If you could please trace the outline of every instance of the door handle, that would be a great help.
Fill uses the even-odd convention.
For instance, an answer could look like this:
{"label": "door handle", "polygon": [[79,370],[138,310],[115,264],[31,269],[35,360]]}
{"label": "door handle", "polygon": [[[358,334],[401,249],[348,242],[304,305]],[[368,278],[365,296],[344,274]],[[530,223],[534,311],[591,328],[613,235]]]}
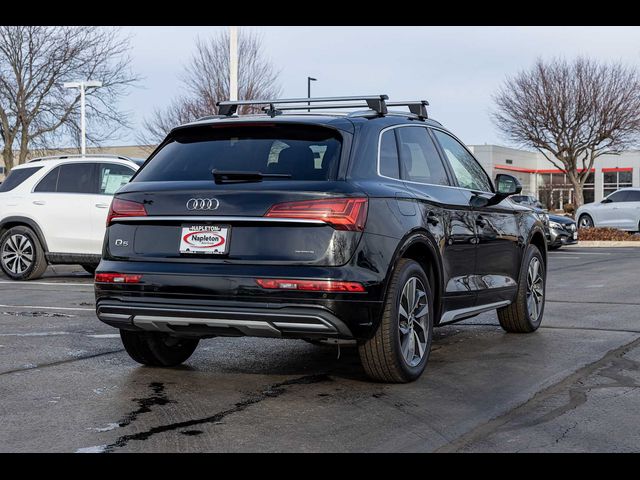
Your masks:
{"label": "door handle", "polygon": [[429,211],[427,215],[427,223],[432,224],[430,225],[434,226],[438,225],[439,221],[439,220],[434,212],[430,211]]}
{"label": "door handle", "polygon": [[483,228],[487,225],[487,221],[482,216],[478,216],[476,219],[476,225],[482,228]]}
{"label": "door handle", "polygon": [[45,205],[46,203],[45,201],[38,200],[31,202],[36,205]]}
{"label": "door handle", "polygon": [[98,208],[105,209],[110,207],[108,206],[110,205],[106,204],[99,203],[94,205]]}

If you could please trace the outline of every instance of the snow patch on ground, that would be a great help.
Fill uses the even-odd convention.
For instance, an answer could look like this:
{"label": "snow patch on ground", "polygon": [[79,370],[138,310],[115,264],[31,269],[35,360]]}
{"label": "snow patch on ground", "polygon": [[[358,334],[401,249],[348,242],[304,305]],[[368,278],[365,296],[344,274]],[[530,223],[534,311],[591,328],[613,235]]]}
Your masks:
{"label": "snow patch on ground", "polygon": [[97,446],[85,447],[77,449],[74,453],[104,453],[106,449],[107,445],[99,445]]}

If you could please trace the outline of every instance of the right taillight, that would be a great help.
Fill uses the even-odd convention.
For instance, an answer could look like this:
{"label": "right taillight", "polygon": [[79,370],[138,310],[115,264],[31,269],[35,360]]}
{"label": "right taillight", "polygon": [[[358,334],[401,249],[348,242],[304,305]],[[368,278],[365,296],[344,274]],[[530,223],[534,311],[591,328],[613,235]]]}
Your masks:
{"label": "right taillight", "polygon": [[338,230],[363,231],[366,223],[368,202],[367,198],[332,198],[328,199],[310,200],[293,202],[289,202],[273,205],[265,215],[266,217],[277,218],[290,218],[312,220],[321,220],[331,225]]}
{"label": "right taillight", "polygon": [[117,218],[128,217],[138,217],[147,216],[146,209],[142,203],[116,198],[114,198],[111,203],[106,223],[108,227],[112,221]]}

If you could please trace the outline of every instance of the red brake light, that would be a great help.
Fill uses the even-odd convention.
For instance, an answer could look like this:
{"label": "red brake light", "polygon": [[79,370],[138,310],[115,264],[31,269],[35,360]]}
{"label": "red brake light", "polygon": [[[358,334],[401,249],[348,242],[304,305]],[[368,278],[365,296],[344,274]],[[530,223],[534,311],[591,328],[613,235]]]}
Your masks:
{"label": "red brake light", "polygon": [[140,283],[143,275],[137,274],[131,274],[109,273],[96,273],[95,278],[95,283]]}
{"label": "red brake light", "polygon": [[310,280],[275,279],[256,279],[257,284],[261,287],[265,289],[292,290],[307,291],[338,292],[365,292],[365,287],[361,284],[356,282],[334,281]]}
{"label": "red brake light", "polygon": [[331,225],[338,230],[363,231],[367,215],[368,200],[365,198],[336,198],[332,199],[325,199],[282,203],[273,205],[265,215],[266,217],[281,218],[291,218],[315,220],[321,220]]}
{"label": "red brake light", "polygon": [[123,217],[132,217],[147,216],[146,209],[142,203],[116,198],[114,198],[111,203],[106,223],[108,227],[113,219]]}

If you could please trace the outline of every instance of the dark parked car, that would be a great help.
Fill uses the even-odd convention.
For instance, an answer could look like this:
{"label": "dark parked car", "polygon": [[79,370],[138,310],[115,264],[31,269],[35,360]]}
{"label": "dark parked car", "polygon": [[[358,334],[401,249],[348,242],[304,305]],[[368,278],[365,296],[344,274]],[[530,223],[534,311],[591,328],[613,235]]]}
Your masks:
{"label": "dark parked car", "polygon": [[559,248],[564,245],[577,244],[578,240],[577,226],[575,221],[568,217],[561,215],[548,214],[542,207],[542,205],[536,197],[531,195],[514,195],[510,197],[511,201],[530,208],[538,214],[544,226],[547,242],[548,249],[554,250]]}
{"label": "dark parked car", "polygon": [[[365,372],[377,381],[404,382],[419,378],[427,363],[434,325],[444,325],[496,309],[501,326],[508,332],[534,332],[543,318],[546,270],[546,245],[542,222],[531,210],[504,200],[522,189],[511,175],[497,175],[495,185],[462,142],[437,122],[427,118],[426,102],[388,103],[385,94],[380,96],[233,102],[220,102],[220,115],[175,128],[112,202],[101,262],[96,273],[96,311],[101,321],[120,329],[123,345],[134,360],[150,366],[172,366],[187,360],[202,338],[245,335],[313,340],[338,339],[356,340]],[[285,114],[290,110],[353,107],[359,102],[368,109],[347,114],[327,113]],[[236,116],[237,107],[248,104],[264,106],[265,115]],[[407,106],[411,113],[387,111],[389,106]]]}
{"label": "dark parked car", "polygon": [[576,221],[566,216],[549,214],[548,216],[549,220],[548,224],[549,230],[549,239],[548,248],[554,250],[559,248],[564,245],[578,244],[578,233]]}

